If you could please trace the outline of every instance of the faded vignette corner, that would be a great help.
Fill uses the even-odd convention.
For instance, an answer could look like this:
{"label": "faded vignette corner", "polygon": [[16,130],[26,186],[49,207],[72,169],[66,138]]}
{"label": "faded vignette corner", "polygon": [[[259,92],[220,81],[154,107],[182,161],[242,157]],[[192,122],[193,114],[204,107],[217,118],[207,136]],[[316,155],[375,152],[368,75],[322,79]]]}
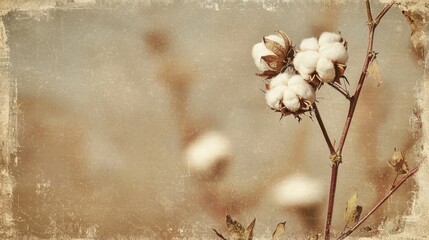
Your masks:
{"label": "faded vignette corner", "polygon": [[[5,0],[0,5],[0,126],[1,130],[0,135],[1,152],[0,167],[0,238],[12,239],[16,236],[15,221],[12,210],[13,202],[14,178],[12,169],[16,164],[20,164],[17,154],[19,143],[17,139],[17,133],[19,129],[17,118],[19,111],[17,104],[17,80],[10,72],[9,53],[9,45],[14,43],[8,42],[7,31],[3,22],[4,17],[11,11],[20,11],[25,12],[34,17],[48,10],[59,8],[64,9],[95,8],[103,8],[106,4],[95,0],[55,1],[21,1]],[[417,154],[420,158],[421,168],[416,175],[416,189],[410,214],[405,217],[405,230],[397,235],[392,236],[392,239],[401,239],[429,235],[429,189],[426,185],[429,181],[429,165],[427,159],[429,155],[429,82],[428,54],[423,54],[427,57],[421,63],[423,70],[422,80],[417,88],[415,98],[417,115],[410,119],[412,125],[417,126],[414,130],[420,132],[421,140],[421,152]],[[420,15],[429,20],[429,12],[421,9],[429,10],[429,8],[412,1],[397,1],[403,3],[413,12]],[[427,38],[411,40],[415,47],[427,53]],[[253,0],[259,4],[269,6],[267,10],[271,10],[276,1]],[[121,3],[127,2],[134,3],[152,4],[150,0],[125,0],[123,1],[111,1]],[[345,1],[341,0],[335,1],[323,1],[315,0],[315,2],[338,2],[342,4],[356,4],[356,1]],[[414,30],[427,32],[427,26],[419,26],[415,25]],[[208,5],[217,1],[206,1]],[[166,4],[171,3],[171,0],[165,0]],[[384,0],[379,0],[384,3],[390,1]],[[233,3],[239,1],[228,1]],[[286,0],[282,2],[291,2]]]}

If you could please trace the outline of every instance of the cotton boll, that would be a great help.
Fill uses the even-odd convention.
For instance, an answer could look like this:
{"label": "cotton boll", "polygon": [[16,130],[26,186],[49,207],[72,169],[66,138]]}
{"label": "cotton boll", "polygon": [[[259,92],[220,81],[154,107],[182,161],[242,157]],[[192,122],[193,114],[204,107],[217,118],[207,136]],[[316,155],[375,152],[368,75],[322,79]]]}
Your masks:
{"label": "cotton boll", "polygon": [[313,37],[314,38],[307,38],[301,41],[300,47],[301,51],[310,51],[308,50],[314,51],[318,51],[319,47],[318,41],[317,39]]}
{"label": "cotton boll", "polygon": [[306,229],[316,229],[321,228],[319,221],[319,217],[324,206],[325,195],[323,191],[324,187],[319,179],[310,178],[299,174],[295,174],[284,179],[280,182],[273,186],[270,194],[275,204],[279,207],[286,210],[292,210],[302,222],[301,225]]}
{"label": "cotton boll", "polygon": [[304,79],[309,80],[312,73],[313,74],[316,70],[317,62],[319,57],[319,53],[315,51],[306,51],[304,52],[299,52],[295,57],[294,61],[293,61],[295,69],[297,69],[300,74]]}
{"label": "cotton boll", "polygon": [[283,99],[283,103],[287,109],[291,111],[291,112],[295,112],[298,111],[301,105],[297,95],[296,96],[295,92],[288,88],[286,88],[284,92]]}
{"label": "cotton boll", "polygon": [[288,81],[291,76],[289,73],[285,72],[279,74],[270,80],[270,84],[269,85],[270,89],[272,89],[280,85],[282,85],[287,86],[288,82]]}
{"label": "cotton boll", "polygon": [[289,85],[289,89],[293,91],[295,94],[303,99],[310,101],[312,103],[314,103],[315,99],[315,91],[307,82],[303,80],[303,82],[291,85]]}
{"label": "cotton boll", "polygon": [[287,88],[287,87],[283,85],[280,85],[267,91],[265,95],[267,104],[272,108],[276,110],[280,110],[282,106],[281,105],[281,101],[283,98],[284,93]]}
{"label": "cotton boll", "polygon": [[261,42],[254,45],[252,49],[252,56],[254,60],[255,64],[258,68],[259,70],[264,71],[268,70],[272,70],[268,65],[262,58],[264,56],[270,55],[274,55],[275,54],[271,51]]}
{"label": "cotton boll", "polygon": [[318,41],[319,45],[319,46],[323,46],[323,45],[331,43],[340,42],[341,40],[341,36],[339,34],[328,32],[323,32],[320,36]]}
{"label": "cotton boll", "polygon": [[305,176],[296,174],[286,178],[282,181],[275,185],[272,190],[272,196],[275,202],[280,206],[288,208],[301,207],[305,207],[309,206],[323,202],[324,198],[323,187],[319,180],[310,178]]}
{"label": "cotton boll", "polygon": [[303,66],[306,68],[315,70],[316,68],[317,62],[319,58],[319,53],[316,51],[304,51],[306,52],[302,52],[302,62],[301,66]]}
{"label": "cotton boll", "polygon": [[187,161],[189,169],[196,173],[207,173],[217,167],[216,165],[221,163],[221,161],[226,161],[231,155],[231,148],[230,143],[227,137],[220,133],[215,131],[210,131],[203,134],[193,141],[186,149],[184,153],[184,156]]}
{"label": "cotton boll", "polygon": [[291,86],[299,84],[307,83],[302,76],[298,75],[294,75],[291,77],[290,78],[288,82],[288,86]]}
{"label": "cotton boll", "polygon": [[322,82],[328,82],[328,83],[333,81],[335,77],[335,67],[331,60],[326,59],[328,58],[321,57],[318,62],[317,65],[316,69],[317,73],[321,79]]}
{"label": "cotton boll", "polygon": [[334,43],[327,43],[322,46],[321,45],[318,51],[320,55],[321,52],[323,52],[331,48],[333,44]]}
{"label": "cotton boll", "polygon": [[334,43],[329,47],[320,51],[320,56],[323,57],[324,57],[336,63],[345,64],[347,64],[346,63],[348,59],[348,55],[347,51],[345,47],[342,43],[337,42],[335,43]]}
{"label": "cotton boll", "polygon": [[285,42],[283,38],[281,36],[272,34],[273,35],[266,36],[265,38],[276,42],[280,44],[281,46],[285,47]]}
{"label": "cotton boll", "polygon": [[293,64],[296,70],[297,68],[298,70],[299,66],[301,66],[303,62],[303,53],[305,52],[298,52],[295,56],[293,60]]}
{"label": "cotton boll", "polygon": [[314,68],[310,69],[305,67],[301,65],[298,69],[298,71],[302,77],[306,80],[310,80],[311,75],[315,72],[316,69]]}

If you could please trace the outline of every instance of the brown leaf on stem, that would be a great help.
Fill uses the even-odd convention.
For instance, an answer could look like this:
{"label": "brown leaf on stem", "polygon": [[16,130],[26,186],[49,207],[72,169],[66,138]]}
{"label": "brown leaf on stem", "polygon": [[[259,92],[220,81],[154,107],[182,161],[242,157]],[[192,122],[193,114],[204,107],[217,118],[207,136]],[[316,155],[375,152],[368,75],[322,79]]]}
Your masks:
{"label": "brown leaf on stem", "polygon": [[374,79],[374,81],[376,81],[378,87],[383,83],[380,72],[377,60],[375,59],[373,59],[369,65],[368,70],[368,77],[372,79]]}
{"label": "brown leaf on stem", "polygon": [[246,229],[244,233],[244,239],[251,240],[253,239],[253,230],[255,225],[256,219],[256,217],[249,225]]}
{"label": "brown leaf on stem", "polygon": [[357,205],[358,197],[358,196],[357,192],[354,192],[352,196],[349,199],[347,203],[347,205],[344,216],[345,224],[346,226],[350,224],[354,224],[358,222],[361,214],[362,212],[362,206]]}
{"label": "brown leaf on stem", "polygon": [[278,71],[271,70],[267,70],[261,73],[256,73],[257,76],[264,77],[266,79],[270,79],[279,74]]}
{"label": "brown leaf on stem", "polygon": [[285,226],[286,222],[282,222],[278,224],[275,230],[272,235],[272,240],[278,240],[281,235],[285,232]]}
{"label": "brown leaf on stem", "polygon": [[226,224],[230,235],[232,239],[238,239],[241,237],[243,237],[245,229],[244,228],[239,222],[232,219],[230,215],[227,215],[226,218]]}
{"label": "brown leaf on stem", "polygon": [[397,151],[395,147],[394,150],[394,152],[391,159],[388,161],[388,165],[392,168],[394,169],[397,174],[405,174],[409,171],[407,162],[403,155],[401,151]]}

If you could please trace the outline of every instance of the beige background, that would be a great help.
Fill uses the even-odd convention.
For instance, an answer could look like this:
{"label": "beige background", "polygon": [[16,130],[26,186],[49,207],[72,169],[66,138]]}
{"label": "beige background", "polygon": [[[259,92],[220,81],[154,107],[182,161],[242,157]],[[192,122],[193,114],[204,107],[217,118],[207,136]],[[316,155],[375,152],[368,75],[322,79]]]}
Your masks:
{"label": "beige background", "polygon": [[[213,238],[212,227],[225,232],[224,216],[228,211],[245,224],[257,217],[256,237],[268,237],[278,222],[287,221],[287,232],[293,238],[315,232],[323,226],[326,202],[322,203],[317,226],[310,230],[305,228],[300,214],[283,210],[272,201],[268,193],[271,186],[284,176],[298,172],[323,182],[327,196],[330,171],[327,149],[317,123],[304,116],[301,124],[290,116],[279,121],[280,115],[269,113],[260,89],[264,85],[254,74],[256,70],[250,55],[251,47],[264,36],[278,29],[285,31],[297,45],[301,39],[319,34],[321,30],[340,31],[348,42],[350,57],[346,73],[353,91],[365,56],[367,37],[366,17],[363,4],[284,3],[273,4],[248,2],[220,3],[151,3],[139,2],[130,4],[88,3],[60,3],[55,6],[16,2],[17,11],[5,11],[2,20],[7,38],[2,70],[3,89],[9,108],[17,109],[17,115],[2,112],[8,120],[5,128],[14,126],[16,115],[18,134],[8,132],[1,139],[9,139],[8,149],[2,148],[4,156],[2,190],[13,185],[13,194],[3,200],[2,207],[10,210],[2,222],[13,219],[13,225],[4,227],[17,236],[88,238],[94,237],[135,236],[153,239],[188,238]],[[346,145],[340,172],[333,227],[341,232],[345,202],[354,189],[358,191],[364,211],[373,205],[381,189],[387,189],[394,177],[386,163],[395,147],[404,150],[412,167],[421,159],[420,145],[411,139],[416,130],[410,122],[416,109],[416,94],[422,90],[423,70],[409,45],[410,29],[400,10],[395,6],[385,17],[377,30],[375,46],[384,83],[378,88],[373,80],[366,83]],[[180,106],[185,95],[174,98],[161,82],[158,72],[176,72],[179,67],[191,80],[187,110],[198,123],[225,133],[231,140],[233,158],[223,178],[216,183],[194,180],[182,158],[181,133],[177,124],[181,117]],[[324,86],[318,93],[319,107],[331,137],[338,140],[348,106],[339,94]],[[414,189],[410,180],[367,225],[375,229],[385,216],[394,226],[381,233],[394,232],[405,224],[401,217],[411,204]],[[150,52],[143,36],[156,28],[169,36],[171,44],[166,57],[160,57]],[[202,189],[216,189],[217,194],[208,198]],[[382,4],[374,4],[374,14],[382,9]],[[17,102],[13,101],[16,86]],[[166,60],[176,59],[174,65]],[[369,235],[359,230],[358,235]],[[13,143],[15,135],[19,144]]]}

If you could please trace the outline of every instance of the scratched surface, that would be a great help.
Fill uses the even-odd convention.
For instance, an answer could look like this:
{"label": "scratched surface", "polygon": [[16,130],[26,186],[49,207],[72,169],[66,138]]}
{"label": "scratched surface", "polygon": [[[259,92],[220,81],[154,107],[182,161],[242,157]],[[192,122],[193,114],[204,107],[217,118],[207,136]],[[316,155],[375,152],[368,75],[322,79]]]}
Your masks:
{"label": "scratched surface", "polygon": [[[292,238],[320,230],[325,218],[324,202],[313,229],[306,229],[300,213],[282,210],[270,199],[269,188],[282,177],[299,172],[322,182],[327,193],[330,172],[328,154],[317,123],[306,116],[300,124],[291,116],[279,121],[280,115],[269,113],[260,89],[264,86],[257,76],[250,53],[251,47],[264,36],[278,29],[285,31],[297,45],[303,38],[313,36],[322,29],[341,32],[348,42],[350,57],[346,73],[351,89],[355,87],[365,55],[367,38],[366,18],[363,4],[330,5],[291,3],[277,5],[275,11],[268,11],[259,4],[243,2],[217,5],[189,3],[138,5],[131,9],[126,6],[74,9],[53,9],[35,17],[26,12],[10,12],[3,17],[10,50],[10,72],[18,82],[19,130],[19,160],[13,171],[16,183],[13,196],[13,212],[17,230],[21,236],[82,238],[135,237],[154,239],[213,238],[212,227],[225,232],[224,215],[230,211],[245,224],[256,218],[255,236],[268,237],[278,222],[288,221],[286,229]],[[354,188],[358,191],[364,210],[373,204],[380,189],[387,189],[394,177],[386,163],[394,147],[405,149],[411,134],[409,120],[412,115],[417,84],[423,73],[409,47],[408,38],[410,31],[400,11],[394,7],[384,18],[376,34],[375,46],[384,83],[379,87],[370,80],[365,87],[346,145],[340,172],[333,227],[342,229],[344,204]],[[144,39],[145,32],[162,29],[171,41],[168,56],[176,59],[193,80],[189,90],[187,110],[194,119],[208,119],[212,128],[224,132],[231,142],[233,158],[223,178],[216,183],[193,179],[182,158],[181,133],[176,120],[181,117],[174,98],[157,77],[159,71],[174,72],[176,66],[150,52]],[[348,105],[341,96],[325,86],[318,93],[319,107],[332,139],[339,139]],[[393,217],[403,214],[411,197],[412,183],[407,183],[369,225],[374,229],[384,216]],[[414,148],[410,147],[405,153],[411,165],[415,164]],[[216,193],[207,197],[201,188],[212,189]],[[374,12],[381,10],[381,5],[374,5]]]}

